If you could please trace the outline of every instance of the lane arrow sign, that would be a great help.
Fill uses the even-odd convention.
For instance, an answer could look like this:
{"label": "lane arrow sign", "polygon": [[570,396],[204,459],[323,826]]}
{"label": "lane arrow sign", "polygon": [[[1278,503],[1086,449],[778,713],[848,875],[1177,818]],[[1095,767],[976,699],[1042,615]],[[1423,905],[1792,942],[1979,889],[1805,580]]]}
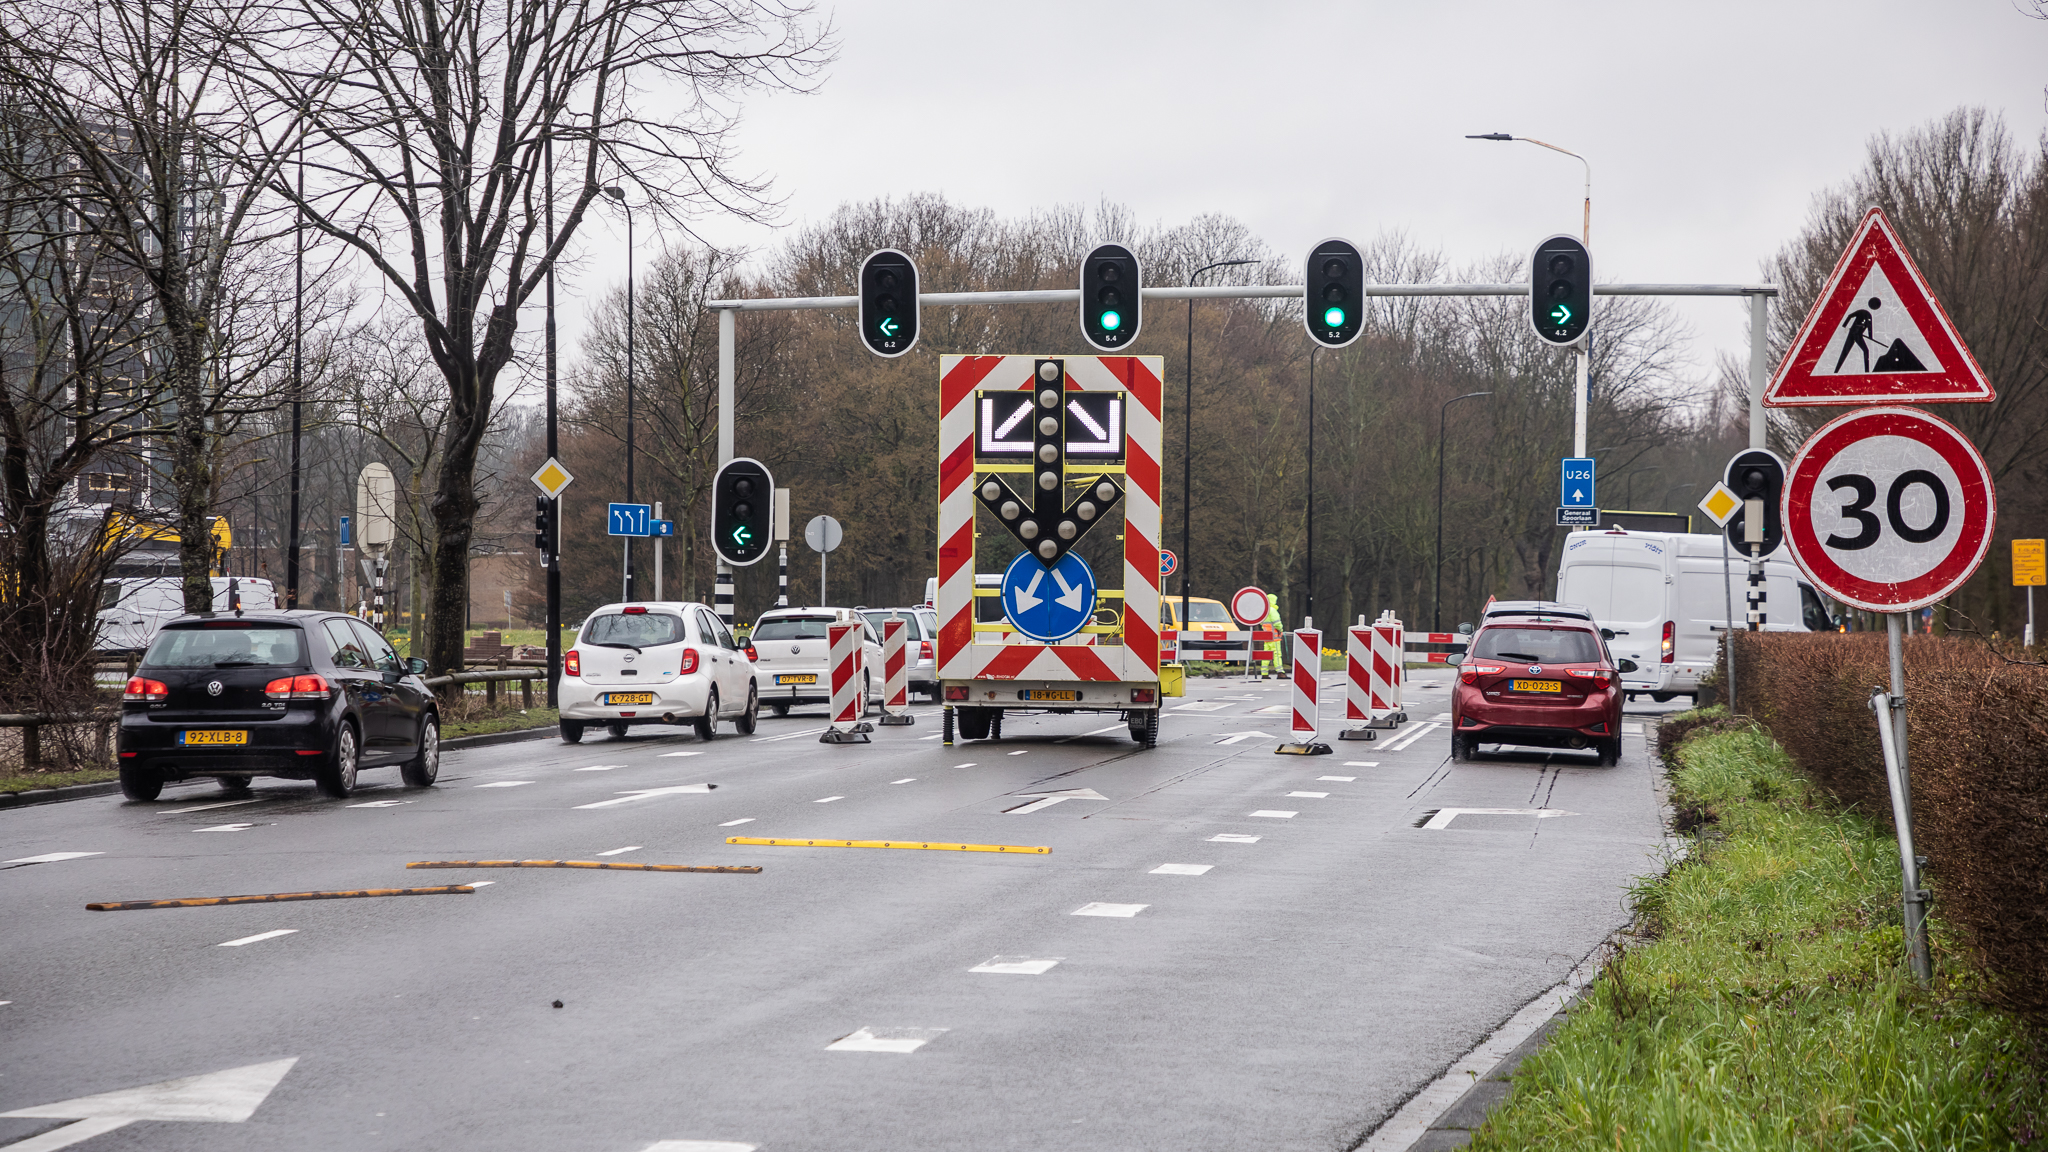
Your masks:
{"label": "lane arrow sign", "polygon": [[238,1123],[248,1120],[298,1060],[294,1057],[103,1093],[50,1104],[0,1113],[4,1117],[74,1119],[72,1123],[11,1146],[26,1152],[52,1152],[137,1121],[200,1121]]}
{"label": "lane arrow sign", "polygon": [[1051,571],[1063,593],[1056,598],[1057,602],[1070,610],[1079,611],[1082,607],[1082,587],[1070,585],[1058,568]]}
{"label": "lane arrow sign", "polygon": [[1006,814],[1025,814],[1038,811],[1064,801],[1078,799],[1105,801],[1109,798],[1089,789],[1082,788],[1042,794],[1017,794],[1019,798],[1029,799],[1033,802],[1006,810]]}
{"label": "lane arrow sign", "polygon": [[1045,577],[1045,570],[1041,568],[1034,573],[1028,585],[1016,593],[1016,608],[1019,613],[1026,612],[1042,603],[1044,599],[1034,595]]}
{"label": "lane arrow sign", "polygon": [[661,795],[707,793],[715,788],[715,784],[701,783],[695,784],[621,792],[616,799],[575,806],[579,810],[611,807],[630,803]]}

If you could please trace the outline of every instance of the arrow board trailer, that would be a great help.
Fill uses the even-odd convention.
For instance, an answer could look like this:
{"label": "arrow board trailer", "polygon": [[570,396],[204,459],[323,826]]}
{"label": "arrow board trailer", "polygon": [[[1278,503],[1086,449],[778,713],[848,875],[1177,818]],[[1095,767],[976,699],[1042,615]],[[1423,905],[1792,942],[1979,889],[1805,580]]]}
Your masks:
{"label": "arrow board trailer", "polygon": [[1148,748],[1158,739],[1162,357],[1151,356],[952,356],[941,358],[937,673],[947,710],[946,730],[972,740],[1000,734],[1002,714],[1012,711],[1115,712],[1129,724],[1132,738]]}

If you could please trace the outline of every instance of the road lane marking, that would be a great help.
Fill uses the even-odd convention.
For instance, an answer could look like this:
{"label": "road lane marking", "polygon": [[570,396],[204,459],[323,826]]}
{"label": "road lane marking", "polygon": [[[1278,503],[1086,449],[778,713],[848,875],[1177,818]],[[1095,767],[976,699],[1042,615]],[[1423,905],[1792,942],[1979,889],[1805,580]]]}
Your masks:
{"label": "road lane marking", "polygon": [[1222,833],[1208,838],[1212,842],[1249,844],[1258,842],[1262,837],[1253,835]]}
{"label": "road lane marking", "polygon": [[1563,810],[1549,809],[1465,808],[1442,808],[1426,814],[1426,819],[1417,822],[1416,826],[1428,830],[1446,830],[1457,816],[1464,815],[1530,816],[1540,819],[1573,815],[1578,813]]}
{"label": "road lane marking", "polygon": [[835,795],[812,801],[819,804],[834,802],[846,798],[842,795]]}
{"label": "road lane marking", "polygon": [[1402,751],[1414,744],[1424,736],[1443,725],[1432,722],[1423,725],[1412,733],[1404,735],[1388,745],[1387,751]]}
{"label": "road lane marking", "polygon": [[921,741],[925,741],[941,739],[943,734],[933,734],[931,735],[924,736],[917,738]]}
{"label": "road lane marking", "polygon": [[413,803],[415,801],[405,800],[380,800],[344,806],[350,808],[380,808],[396,806]]}
{"label": "road lane marking", "polygon": [[477,788],[506,788],[522,786],[533,783],[533,781],[497,781],[473,786]]}
{"label": "road lane marking", "polygon": [[1013,756],[1026,754],[1028,750],[1017,750],[1007,753],[1007,755]]}
{"label": "road lane marking", "polygon": [[1298,815],[1298,811],[1266,810],[1258,810],[1250,813],[1250,817],[1271,818],[1292,818]]}
{"label": "road lane marking", "polygon": [[1624,723],[1620,725],[1620,730],[1623,735],[1641,735],[1645,733],[1644,725],[1640,723]]}
{"label": "road lane marking", "polygon": [[1054,744],[1062,744],[1078,738],[1105,734],[1125,730],[1128,726],[1124,724],[1118,724],[1092,731],[1054,740]]}
{"label": "road lane marking", "polygon": [[1144,904],[1126,904],[1091,902],[1070,914],[1078,916],[1092,916],[1122,918],[1131,918],[1150,905]]}
{"label": "road lane marking", "polygon": [[1303,791],[1293,791],[1286,794],[1289,798],[1328,798],[1329,792]]}
{"label": "road lane marking", "polygon": [[699,750],[685,750],[661,754],[659,758],[669,758],[697,756],[704,754]]}
{"label": "road lane marking", "polygon": [[166,811],[169,814],[181,814],[242,805],[259,802],[266,798],[256,797],[208,803]]}
{"label": "road lane marking", "polygon": [[1255,710],[1254,714],[1275,715],[1286,715],[1291,713],[1291,705],[1272,705],[1264,707]]}
{"label": "road lane marking", "polygon": [[644,846],[634,845],[614,849],[598,853],[599,856],[613,856],[633,851],[639,850]]}
{"label": "road lane marking", "polygon": [[943,1028],[878,1028],[864,1027],[825,1046],[827,1051],[877,1052],[903,1054],[911,1053],[950,1030]]}
{"label": "road lane marking", "polygon": [[660,788],[622,791],[614,799],[575,806],[577,810],[603,808],[622,805],[658,796],[678,794],[698,794],[707,793],[716,788],[715,784],[702,783]]}
{"label": "road lane marking", "polygon": [[1217,701],[1196,701],[1173,707],[1170,711],[1210,712],[1225,709],[1232,706],[1231,702]]}
{"label": "road lane marking", "polygon": [[728,837],[725,843],[732,844],[770,846],[868,848],[1031,854],[1051,854],[1050,846],[991,845],[931,842],[840,840],[818,839]]}
{"label": "road lane marking", "polygon": [[774,742],[818,734],[827,731],[829,726],[809,729],[776,736],[755,738],[749,742]]}
{"label": "road lane marking", "polygon": [[1345,762],[1343,766],[1350,767],[1379,767],[1379,762],[1350,761],[1352,762]]}
{"label": "road lane marking", "polygon": [[641,1152],[757,1152],[758,1145],[743,1142],[708,1140],[660,1140],[646,1146]]}
{"label": "road lane marking", "polygon": [[473,889],[489,886],[496,883],[496,881],[488,880],[470,881],[466,883],[466,886]]}
{"label": "road lane marking", "polygon": [[1093,790],[1084,788],[1039,794],[1016,794],[1018,798],[1030,800],[1028,803],[1005,810],[1005,814],[1026,814],[1044,809],[1065,801],[1075,799],[1105,801],[1109,798]]}
{"label": "road lane marking", "polygon": [[916,778],[903,778],[901,779],[889,782],[893,785],[905,784],[910,782],[914,782]]}
{"label": "road lane marking", "polygon": [[998,955],[967,970],[973,973],[1041,975],[1057,965],[1063,958],[1034,958],[1023,956],[1010,956]]}
{"label": "road lane marking", "polygon": [[193,832],[206,833],[237,832],[256,826],[251,823],[234,823],[195,829],[191,829]]}
{"label": "road lane marking", "polygon": [[1149,874],[1155,874],[1197,876],[1202,875],[1213,868],[1213,865],[1203,864],[1199,865],[1191,864],[1167,863],[1151,870]]}
{"label": "road lane marking", "polygon": [[1320,782],[1326,781],[1331,782],[1355,782],[1357,778],[1353,776],[1342,776],[1327,775],[1316,778]]}
{"label": "road lane marking", "polygon": [[0,864],[15,865],[25,865],[70,860],[105,854],[101,852],[53,852],[40,855],[19,858],[0,862]]}
{"label": "road lane marking", "polygon": [[221,943],[217,947],[238,947],[295,933],[299,931],[295,929],[277,929]]}
{"label": "road lane marking", "polygon": [[575,769],[575,771],[583,772],[594,771],[607,771],[627,767],[627,765],[621,764],[607,764],[603,765],[593,765]]}
{"label": "road lane marking", "polygon": [[72,1122],[11,1145],[18,1152],[52,1152],[139,1121],[243,1122],[249,1118],[298,1060],[297,1056],[269,1063],[244,1066],[10,1111],[4,1116],[66,1119]]}
{"label": "road lane marking", "polygon": [[1452,713],[1448,712],[1443,712],[1432,717],[1433,720],[1438,722],[1449,721],[1453,719]]}
{"label": "road lane marking", "polygon": [[721,823],[718,827],[733,827],[750,822],[754,822],[757,818],[741,818]]}
{"label": "road lane marking", "polygon": [[976,762],[969,762],[960,764],[952,766],[956,769],[961,769],[970,768],[976,766]]}
{"label": "road lane marking", "polygon": [[1235,745],[1252,738],[1263,739],[1270,739],[1274,738],[1271,734],[1253,731],[1219,734],[1223,737],[1212,742],[1218,745]]}

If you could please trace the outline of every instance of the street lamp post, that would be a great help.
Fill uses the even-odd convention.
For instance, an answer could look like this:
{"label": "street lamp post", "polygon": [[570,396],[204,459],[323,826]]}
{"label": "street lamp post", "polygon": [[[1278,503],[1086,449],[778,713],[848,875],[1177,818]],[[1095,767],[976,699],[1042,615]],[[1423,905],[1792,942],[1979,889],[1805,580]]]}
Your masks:
{"label": "street lamp post", "polygon": [[[555,233],[552,188],[552,132],[544,138],[545,189],[544,194],[545,231],[550,260],[545,283],[545,435],[547,459],[558,460],[557,355],[556,282],[554,266]],[[546,644],[548,665],[547,707],[558,708],[562,657],[561,645],[560,496],[549,498],[548,534],[542,550],[545,558]]]}
{"label": "street lamp post", "polygon": [[[622,188],[616,185],[604,187],[604,193],[622,206],[627,214],[629,247],[628,252],[629,268],[627,302],[627,334],[625,496],[627,504],[633,503],[635,498],[634,471],[635,428],[634,421],[634,370],[635,348],[633,215]],[[632,560],[631,536],[622,537],[624,553],[623,566],[623,600],[630,603],[635,599],[635,573]]]}
{"label": "street lamp post", "polygon": [[1308,367],[1307,402],[1306,504],[1305,587],[1302,616],[1312,621],[1314,613],[1313,603],[1315,575],[1314,556],[1315,485],[1314,386],[1314,371],[1316,355],[1322,346],[1311,346]]}
{"label": "street lamp post", "polygon": [[300,583],[301,452],[303,421],[302,341],[303,315],[304,130],[302,126],[298,147],[297,192],[294,237],[294,285],[293,340],[291,369],[292,385],[286,555],[285,559],[286,579],[285,605],[287,609],[297,609]]}
{"label": "street lamp post", "polygon": [[1441,568],[1443,545],[1443,513],[1445,430],[1448,406],[1463,400],[1494,395],[1491,390],[1461,395],[1446,401],[1440,407],[1439,444],[1438,458],[1439,466],[1436,517],[1436,539],[1432,620],[1431,631],[1441,631]]}
{"label": "street lamp post", "polygon": [[[1573,456],[1581,458],[1586,457],[1586,441],[1588,424],[1589,384],[1589,348],[1591,336],[1589,331],[1577,351]],[[1589,162],[1580,154],[1544,141],[1502,133],[1467,135],[1466,138],[1494,141],[1519,141],[1533,144],[1580,160],[1584,168],[1584,192],[1582,226],[1582,241],[1590,252],[1591,179]]]}
{"label": "street lamp post", "polygon": [[[1180,626],[1183,631],[1188,625],[1191,504],[1192,418],[1192,312],[1194,299],[1190,296],[1187,307],[1183,457],[1183,491],[1182,505],[1183,517],[1182,548],[1179,562],[1181,601]],[[1256,263],[1248,259],[1234,259],[1209,264],[1197,269],[1189,277],[1189,286],[1193,287],[1203,273],[1215,268]],[[1180,651],[1177,639],[1174,653],[1177,659]]]}

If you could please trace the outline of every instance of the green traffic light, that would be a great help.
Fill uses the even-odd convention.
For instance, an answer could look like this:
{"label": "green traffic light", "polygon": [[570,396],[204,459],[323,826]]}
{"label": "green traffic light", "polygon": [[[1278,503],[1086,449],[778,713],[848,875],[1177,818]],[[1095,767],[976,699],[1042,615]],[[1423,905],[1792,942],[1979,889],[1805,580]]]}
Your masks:
{"label": "green traffic light", "polygon": [[1571,322],[1572,312],[1568,305],[1558,304],[1551,309],[1550,317],[1553,323],[1559,326],[1563,326]]}
{"label": "green traffic light", "polygon": [[1329,307],[1324,314],[1324,321],[1327,328],[1336,329],[1343,327],[1346,317],[1345,311],[1340,307]]}
{"label": "green traffic light", "polygon": [[1121,325],[1121,318],[1120,313],[1114,310],[1107,310],[1101,314],[1099,324],[1104,331],[1117,331]]}
{"label": "green traffic light", "polygon": [[737,547],[744,548],[751,543],[752,534],[750,528],[744,525],[737,527],[730,533]]}

